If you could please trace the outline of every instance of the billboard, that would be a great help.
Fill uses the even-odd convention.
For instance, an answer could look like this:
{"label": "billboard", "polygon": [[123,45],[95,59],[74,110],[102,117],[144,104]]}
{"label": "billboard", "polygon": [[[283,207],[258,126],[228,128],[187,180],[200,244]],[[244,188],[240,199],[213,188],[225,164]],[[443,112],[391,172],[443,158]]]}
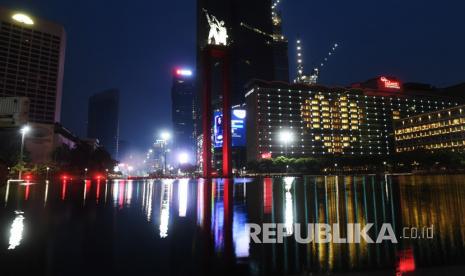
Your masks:
{"label": "billboard", "polygon": [[[232,146],[234,147],[246,147],[246,110],[238,109],[233,109],[231,118]],[[222,147],[223,139],[223,128],[222,121],[223,119],[222,112],[218,111],[214,111],[214,135],[213,144],[215,148]]]}

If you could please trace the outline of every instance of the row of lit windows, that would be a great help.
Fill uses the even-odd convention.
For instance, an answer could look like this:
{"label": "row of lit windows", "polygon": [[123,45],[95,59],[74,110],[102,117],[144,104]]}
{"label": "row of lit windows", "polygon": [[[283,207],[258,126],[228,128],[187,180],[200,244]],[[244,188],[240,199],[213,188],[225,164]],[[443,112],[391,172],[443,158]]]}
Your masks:
{"label": "row of lit windows", "polygon": [[461,127],[456,127],[446,128],[438,130],[431,130],[424,132],[419,132],[412,134],[407,134],[396,136],[396,140],[398,141],[414,139],[441,135],[453,133],[461,132],[465,131],[465,126],[459,126]]}
{"label": "row of lit windows", "polygon": [[447,142],[435,143],[424,145],[415,146],[403,147],[399,147],[395,150],[398,152],[407,152],[424,149],[431,150],[445,149],[456,148],[461,147],[459,148],[465,147],[465,140],[461,141],[453,141]]}
{"label": "row of lit windows", "polygon": [[431,123],[429,124],[425,124],[418,126],[410,127],[396,130],[395,133],[396,135],[412,133],[418,132],[426,130],[435,129],[449,126],[453,126],[465,124],[465,118],[458,118],[456,119],[438,122]]}

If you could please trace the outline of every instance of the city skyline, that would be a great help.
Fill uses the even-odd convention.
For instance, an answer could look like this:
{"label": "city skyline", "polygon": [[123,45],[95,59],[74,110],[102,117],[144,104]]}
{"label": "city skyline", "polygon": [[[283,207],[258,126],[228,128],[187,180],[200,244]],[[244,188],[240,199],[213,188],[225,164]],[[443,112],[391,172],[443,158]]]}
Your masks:
{"label": "city skyline", "polygon": [[[0,4],[12,9],[23,11],[64,25],[68,37],[63,94],[62,122],[80,136],[85,136],[85,114],[78,111],[86,108],[86,97],[107,87],[118,87],[122,92],[122,102],[127,103],[122,108],[121,121],[121,138],[127,140],[131,133],[137,139],[130,142],[140,148],[144,148],[153,141],[157,129],[170,127],[170,119],[161,115],[171,112],[169,105],[160,105],[158,109],[152,107],[152,103],[170,101],[171,69],[176,66],[195,68],[195,24],[187,24],[195,21],[195,4],[190,1],[173,1],[169,3],[154,3],[127,5],[117,0],[111,8],[102,3],[96,4],[84,1],[73,6],[59,1],[2,1]],[[341,48],[321,74],[321,83],[329,85],[347,85],[384,74],[397,76],[405,82],[413,81],[424,82],[439,86],[453,85],[463,81],[465,55],[459,51],[465,47],[465,39],[460,28],[464,23],[459,11],[463,9],[463,3],[444,3],[437,5],[416,1],[409,3],[394,0],[387,9],[365,0],[357,3],[338,1],[336,10],[330,3],[307,3],[303,1],[282,1],[283,33],[289,40],[290,79],[295,76],[294,44],[297,37],[302,39],[304,47],[304,62],[308,71],[323,58],[334,42],[341,43]],[[169,10],[174,16],[163,15],[163,10]],[[82,14],[86,15],[87,21],[82,21]],[[125,28],[118,27],[123,21]],[[142,113],[137,111],[148,110]]]}

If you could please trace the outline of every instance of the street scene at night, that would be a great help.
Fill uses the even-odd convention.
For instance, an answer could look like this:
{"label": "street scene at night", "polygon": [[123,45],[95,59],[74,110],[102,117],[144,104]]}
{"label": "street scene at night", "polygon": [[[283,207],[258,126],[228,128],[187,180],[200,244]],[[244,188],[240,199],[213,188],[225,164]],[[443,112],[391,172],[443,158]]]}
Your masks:
{"label": "street scene at night", "polygon": [[396,275],[465,275],[465,54],[465,3],[455,0],[324,1],[320,0],[220,0],[124,1],[0,0],[0,275]]}

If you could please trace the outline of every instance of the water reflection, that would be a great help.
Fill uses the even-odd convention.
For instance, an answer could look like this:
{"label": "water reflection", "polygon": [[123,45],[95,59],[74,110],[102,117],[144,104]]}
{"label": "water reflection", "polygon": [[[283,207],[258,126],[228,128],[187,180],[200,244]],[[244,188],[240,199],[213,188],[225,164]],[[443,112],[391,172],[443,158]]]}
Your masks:
{"label": "water reflection", "polygon": [[183,179],[179,180],[178,195],[178,199],[179,211],[178,213],[179,217],[185,217],[187,212],[188,199],[189,187],[189,179]]}
{"label": "water reflection", "polygon": [[21,241],[23,237],[24,223],[24,218],[23,214],[25,214],[21,211],[15,211],[15,218],[12,223],[11,226],[10,233],[8,250],[10,250],[14,249],[21,244]]}
{"label": "water reflection", "polygon": [[172,194],[172,186],[173,180],[163,180],[162,183],[162,187],[160,203],[160,226],[159,224],[160,236],[162,238],[166,238],[168,235],[168,230],[170,214],[170,206]]}
{"label": "water reflection", "polygon": [[[6,206],[0,210],[0,221],[9,231],[8,249],[24,247],[39,255],[47,250],[52,252],[47,263],[57,266],[59,253],[72,246],[73,250],[104,250],[108,256],[115,256],[106,261],[110,267],[118,268],[118,262],[141,265],[133,252],[139,252],[153,261],[144,264],[155,271],[162,266],[190,268],[194,271],[220,273],[224,270],[244,275],[297,274],[307,272],[320,273],[333,272],[390,270],[394,273],[395,268],[419,268],[435,265],[464,264],[465,248],[465,201],[464,176],[317,176],[255,179],[171,180],[128,181],[124,180],[76,182],[64,179],[58,183],[47,182],[24,186],[10,182],[1,188]],[[306,244],[297,244],[293,236],[287,237],[279,244],[259,244],[251,242],[246,223],[283,223],[286,234],[303,236],[314,230],[306,226],[310,223],[323,223],[332,225],[342,238],[350,237],[353,230],[351,224],[360,223],[362,227],[372,222],[371,234],[378,233],[384,223],[391,223],[399,238],[404,226],[415,227],[434,226],[434,240],[402,240],[397,244],[386,241],[380,244],[367,244],[363,239],[358,243],[319,243],[314,240]],[[22,241],[25,215],[34,235]],[[83,257],[80,253],[73,257],[80,261]],[[79,246],[71,242],[77,236]],[[177,257],[184,251],[183,259]],[[14,210],[22,210],[13,216]],[[34,241],[43,241],[38,246]],[[295,223],[301,224],[297,230]],[[131,244],[124,242],[131,239]]]}

